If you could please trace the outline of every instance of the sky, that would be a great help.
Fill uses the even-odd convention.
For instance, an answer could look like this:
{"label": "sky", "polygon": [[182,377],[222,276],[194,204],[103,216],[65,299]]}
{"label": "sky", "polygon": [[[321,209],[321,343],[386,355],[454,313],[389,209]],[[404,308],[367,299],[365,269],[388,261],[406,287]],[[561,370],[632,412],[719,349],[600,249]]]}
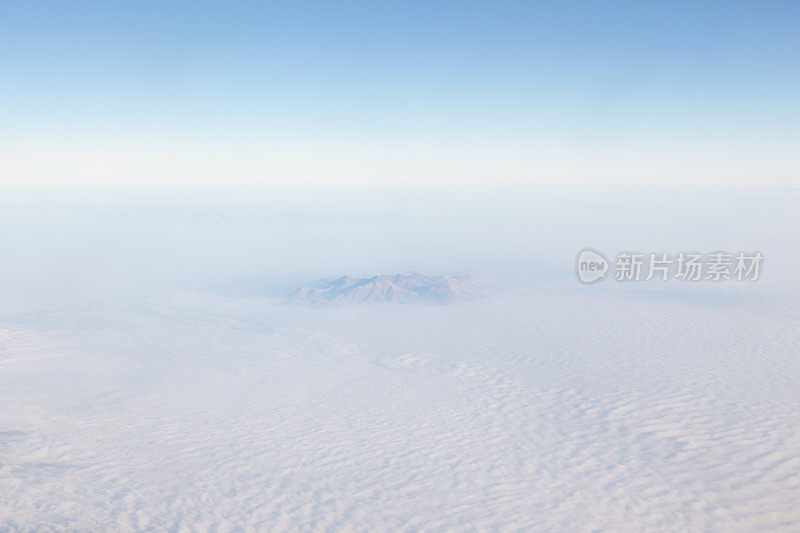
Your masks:
{"label": "sky", "polygon": [[794,2],[262,2],[49,2],[0,0],[0,184],[98,184],[326,182],[593,182],[708,184],[731,186],[799,186],[800,175],[800,3]]}

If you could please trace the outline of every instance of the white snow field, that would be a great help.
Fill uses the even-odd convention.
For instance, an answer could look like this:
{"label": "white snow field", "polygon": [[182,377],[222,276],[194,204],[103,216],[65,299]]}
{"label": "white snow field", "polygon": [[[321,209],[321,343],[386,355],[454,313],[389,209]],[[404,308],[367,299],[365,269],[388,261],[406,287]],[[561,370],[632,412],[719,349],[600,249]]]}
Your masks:
{"label": "white snow field", "polygon": [[[386,225],[400,226],[389,240],[382,219],[366,216],[355,221],[324,262],[320,244],[340,233],[335,222],[269,223],[268,229],[226,220],[223,231],[193,214],[174,220],[141,205],[126,215],[116,209],[68,218],[49,210],[53,223],[9,209],[3,212],[5,261],[0,308],[0,531],[495,531],[800,531],[800,297],[790,273],[797,258],[796,215],[782,196],[761,202],[750,193],[736,197],[758,206],[739,222],[717,218],[732,201],[680,203],[690,221],[709,220],[702,238],[692,224],[658,235],[663,220],[645,219],[629,233],[621,219],[606,218],[601,231],[577,221],[574,228],[520,222],[536,214],[512,214],[513,200],[481,230],[469,225],[463,235],[440,226],[425,238],[410,238],[433,214],[416,212],[417,220],[390,218]],[[627,284],[606,280],[593,287],[575,280],[573,260],[581,246],[594,245],[609,252],[652,244],[651,250],[710,249],[716,241],[719,249],[763,250],[766,260],[759,282]],[[349,274],[359,277],[412,270],[442,274],[483,271],[485,296],[439,304],[353,302],[293,306],[268,293],[299,285],[287,272],[304,279]],[[565,222],[589,205],[562,201]],[[307,244],[317,271],[290,253]],[[512,264],[531,270],[528,279],[511,268]],[[500,234],[513,235],[505,246],[496,243]],[[263,271],[266,281],[253,280],[253,271]],[[359,255],[362,246],[381,257]]]}

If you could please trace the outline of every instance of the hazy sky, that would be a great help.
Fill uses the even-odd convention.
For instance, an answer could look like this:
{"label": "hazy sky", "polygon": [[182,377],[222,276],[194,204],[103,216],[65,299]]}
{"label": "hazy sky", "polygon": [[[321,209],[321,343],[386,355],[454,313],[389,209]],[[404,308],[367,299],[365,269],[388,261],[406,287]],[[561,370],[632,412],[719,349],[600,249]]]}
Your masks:
{"label": "hazy sky", "polygon": [[375,2],[37,2],[0,0],[0,183],[106,183],[318,180],[391,181],[405,180],[604,181],[800,185],[800,5],[796,2]]}

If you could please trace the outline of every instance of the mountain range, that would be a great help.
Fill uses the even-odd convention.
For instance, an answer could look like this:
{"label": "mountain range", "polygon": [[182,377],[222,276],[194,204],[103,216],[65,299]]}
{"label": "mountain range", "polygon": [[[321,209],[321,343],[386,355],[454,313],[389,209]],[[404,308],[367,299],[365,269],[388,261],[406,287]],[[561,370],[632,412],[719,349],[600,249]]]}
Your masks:
{"label": "mountain range", "polygon": [[312,285],[297,288],[288,295],[295,300],[315,302],[396,302],[400,303],[423,302],[432,302],[443,303],[461,299],[470,299],[477,295],[477,290],[471,278],[467,276],[427,275],[414,272],[360,278],[349,276],[321,279]]}

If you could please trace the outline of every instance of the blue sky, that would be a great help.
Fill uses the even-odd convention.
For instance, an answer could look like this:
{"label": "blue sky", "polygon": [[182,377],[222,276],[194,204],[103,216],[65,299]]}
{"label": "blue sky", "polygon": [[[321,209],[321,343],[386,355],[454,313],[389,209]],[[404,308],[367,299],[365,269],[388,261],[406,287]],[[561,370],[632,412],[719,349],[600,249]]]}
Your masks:
{"label": "blue sky", "polygon": [[796,185],[800,180],[800,2],[280,2],[0,2],[0,180],[80,183],[278,181],[602,181]]}

